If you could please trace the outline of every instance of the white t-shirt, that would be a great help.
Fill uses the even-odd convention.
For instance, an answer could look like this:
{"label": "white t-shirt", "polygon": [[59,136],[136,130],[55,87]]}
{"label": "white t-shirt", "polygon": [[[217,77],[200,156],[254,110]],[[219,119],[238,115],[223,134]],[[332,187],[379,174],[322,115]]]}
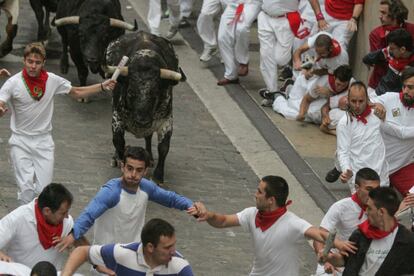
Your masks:
{"label": "white t-shirt", "polygon": [[388,161],[390,174],[414,162],[414,109],[409,109],[403,105],[399,97],[399,93],[392,92],[388,92],[376,98],[375,100],[382,104],[386,110],[386,117],[385,124],[382,125],[382,137],[383,137],[386,150],[386,160]]}
{"label": "white t-shirt", "polygon": [[48,72],[48,78],[46,84],[45,94],[40,101],[33,99],[27,90],[23,81],[22,72],[19,72],[7,80],[0,90],[0,101],[7,102],[12,112],[10,124],[12,132],[25,135],[37,135],[49,133],[52,129],[52,123],[51,125],[54,104],[53,99],[54,95],[63,94],[68,94],[72,86],[70,82],[63,78],[52,73]]}
{"label": "white t-shirt", "polygon": [[0,260],[0,275],[6,274],[7,275],[25,276],[29,276],[31,272],[31,269],[25,265],[19,263],[11,262],[5,262]]}
{"label": "white t-shirt", "polygon": [[298,11],[299,7],[299,1],[295,0],[294,1],[278,0],[263,0],[262,10],[267,14],[271,16],[280,16],[290,12]]}
{"label": "white t-shirt", "polygon": [[[58,270],[62,267],[65,257],[65,253],[59,253],[58,250],[53,247],[46,250],[43,248],[38,238],[37,225],[34,208],[35,204],[35,199],[33,201],[25,205],[19,207],[8,214],[0,220],[0,250],[4,251],[9,256],[16,262],[23,264],[29,267],[33,267],[38,261],[48,261],[53,264]],[[70,216],[63,221],[63,229],[61,237],[67,236],[73,227],[73,218]]]}
{"label": "white t-shirt", "polygon": [[294,276],[299,275],[299,258],[298,245],[305,240],[304,234],[312,225],[297,216],[293,213],[288,211],[282,216],[269,228],[264,233],[260,228],[256,228],[255,223],[255,216],[258,211],[256,207],[251,207],[245,209],[237,214],[238,219],[240,224],[244,230],[250,232],[252,236],[255,255],[252,271],[250,273],[251,276],[267,275],[285,275]]}
{"label": "white t-shirt", "polygon": [[394,242],[398,230],[398,226],[394,231],[383,239],[372,240],[369,248],[366,254],[364,262],[360,270],[359,275],[362,276],[374,276],[382,264],[384,260],[389,252]]}

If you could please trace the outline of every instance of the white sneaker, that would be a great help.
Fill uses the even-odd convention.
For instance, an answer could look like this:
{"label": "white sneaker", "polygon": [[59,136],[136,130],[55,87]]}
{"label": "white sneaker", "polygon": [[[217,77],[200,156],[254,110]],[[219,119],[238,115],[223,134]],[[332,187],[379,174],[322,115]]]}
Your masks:
{"label": "white sneaker", "polygon": [[204,48],[203,52],[200,57],[200,61],[207,62],[215,55],[218,53],[218,48],[216,47],[212,47],[214,48]]}
{"label": "white sneaker", "polygon": [[178,31],[178,27],[174,26],[171,26],[165,37],[166,39],[170,40],[176,35]]}

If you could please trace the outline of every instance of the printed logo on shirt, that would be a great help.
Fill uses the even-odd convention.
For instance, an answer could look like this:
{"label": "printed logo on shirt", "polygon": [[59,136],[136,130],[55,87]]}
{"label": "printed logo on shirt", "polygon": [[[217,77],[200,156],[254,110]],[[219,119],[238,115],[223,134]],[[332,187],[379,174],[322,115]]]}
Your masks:
{"label": "printed logo on shirt", "polygon": [[393,107],[392,112],[393,117],[397,117],[401,115],[400,113],[400,109],[397,107],[398,108],[394,108]]}

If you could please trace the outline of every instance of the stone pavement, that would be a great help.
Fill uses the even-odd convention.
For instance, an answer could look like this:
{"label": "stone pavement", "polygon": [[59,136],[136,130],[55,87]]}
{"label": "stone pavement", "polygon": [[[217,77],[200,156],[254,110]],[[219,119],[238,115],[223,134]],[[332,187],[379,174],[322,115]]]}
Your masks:
{"label": "stone pavement", "polygon": [[[167,158],[165,187],[187,196],[195,200],[202,200],[211,209],[228,213],[237,212],[245,207],[255,205],[253,196],[258,181],[258,177],[216,122],[201,101],[186,83],[182,83],[174,90],[174,131],[170,153]],[[75,199],[71,213],[75,218],[96,192],[108,179],[119,176],[120,170],[109,166],[112,151],[110,123],[111,117],[111,97],[106,94],[100,94],[87,104],[81,104],[65,96],[57,96],[55,100],[54,129],[53,134],[56,146],[56,159],[54,181],[63,183],[74,193]],[[252,259],[251,240],[240,228],[228,229],[215,229],[205,224],[198,224],[184,213],[169,209],[150,203],[148,209],[147,218],[158,217],[166,219],[176,227],[178,239],[177,249],[188,258],[194,269],[196,275],[247,275],[251,267]],[[8,160],[9,114],[0,120],[0,218],[16,207],[16,188]],[[8,68],[13,74],[21,69],[22,46],[28,42],[33,41],[35,33],[32,29],[35,23],[27,0],[23,0],[19,30],[13,54],[0,61],[0,66]],[[55,30],[47,46],[49,55],[47,63],[47,70],[58,73],[59,39]],[[315,258],[309,246],[305,242],[301,247],[301,275],[309,275],[314,271]],[[67,77],[74,85],[78,84],[75,69],[72,65]],[[129,20],[136,17],[134,10],[124,10],[124,16]],[[133,145],[143,145],[143,141],[138,141],[128,135],[127,143]],[[101,81],[98,76],[90,76],[89,83]],[[87,274],[85,266],[82,271]],[[127,2],[122,1],[124,8]]]}

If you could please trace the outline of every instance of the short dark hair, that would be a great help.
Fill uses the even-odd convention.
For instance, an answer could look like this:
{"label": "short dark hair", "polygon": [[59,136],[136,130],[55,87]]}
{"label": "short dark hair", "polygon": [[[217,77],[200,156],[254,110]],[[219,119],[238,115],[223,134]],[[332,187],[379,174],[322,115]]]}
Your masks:
{"label": "short dark hair", "polygon": [[400,204],[400,200],[395,190],[389,187],[379,187],[374,189],[369,192],[369,198],[371,198],[376,208],[385,208],[390,216],[394,216],[398,209]]}
{"label": "short dark hair", "polygon": [[69,190],[66,187],[59,183],[51,183],[44,188],[38,197],[38,202],[37,200],[38,205],[41,210],[46,207],[50,208],[53,213],[57,211],[60,207],[63,202],[67,202],[71,205],[73,200],[73,196]]}
{"label": "short dark hair", "polygon": [[401,0],[383,0],[379,3],[382,5],[388,5],[389,9],[388,14],[390,18],[395,19],[396,19],[398,24],[404,23],[406,19],[407,20],[409,11]]}
{"label": "short dark hair", "polygon": [[123,160],[123,163],[126,164],[127,157],[135,160],[144,161],[145,165],[145,167],[149,167],[150,165],[150,158],[149,154],[145,149],[141,147],[127,146],[125,149]]}
{"label": "short dark hair", "polygon": [[351,80],[352,76],[352,70],[350,66],[348,65],[342,65],[340,66],[334,70],[334,75],[336,79],[338,79],[343,82],[348,82]]}
{"label": "short dark hair", "polygon": [[392,43],[399,47],[399,48],[404,47],[405,47],[407,51],[412,51],[413,47],[413,39],[410,33],[404,29],[399,29],[392,31],[388,34],[386,38],[387,40],[387,45],[391,44]]}
{"label": "short dark hair", "polygon": [[267,198],[272,197],[274,197],[278,206],[280,207],[285,205],[289,192],[289,188],[287,183],[285,179],[279,176],[268,175],[268,176],[263,177],[261,180],[266,183],[265,192],[266,199]]}
{"label": "short dark hair", "polygon": [[329,49],[332,45],[332,39],[329,35],[325,34],[321,34],[319,35],[318,35],[315,41],[315,47],[323,47],[327,49]]}
{"label": "short dark hair", "polygon": [[355,182],[358,185],[360,185],[362,181],[366,180],[367,181],[380,181],[380,178],[377,172],[375,170],[366,167],[361,169],[356,173]]}
{"label": "short dark hair", "polygon": [[141,233],[141,241],[144,247],[149,243],[153,244],[155,248],[158,244],[161,236],[170,237],[171,237],[175,234],[175,230],[173,226],[168,222],[164,220],[158,218],[154,218],[147,222],[144,226]]}
{"label": "short dark hair", "polygon": [[414,67],[409,67],[405,68],[402,72],[401,77],[402,82],[404,82],[409,79],[413,77],[414,75]]}
{"label": "short dark hair", "polygon": [[40,261],[32,268],[30,276],[57,276],[57,271],[54,265],[51,263],[47,261]]}

